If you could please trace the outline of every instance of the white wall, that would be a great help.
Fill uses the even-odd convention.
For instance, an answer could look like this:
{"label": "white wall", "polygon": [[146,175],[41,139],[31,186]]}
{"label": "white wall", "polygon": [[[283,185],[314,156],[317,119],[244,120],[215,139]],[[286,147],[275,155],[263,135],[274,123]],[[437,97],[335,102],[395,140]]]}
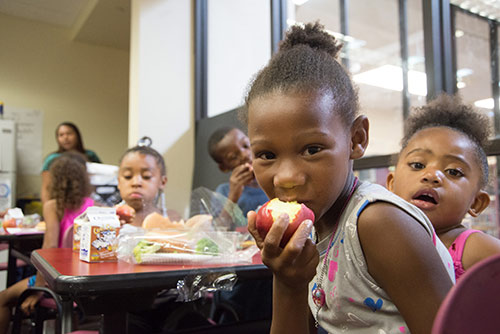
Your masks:
{"label": "white wall", "polygon": [[243,99],[248,85],[252,77],[265,65],[271,56],[271,47],[270,0],[209,0],[208,5],[208,57],[207,61],[208,71],[208,116],[212,117],[235,108],[243,104]]}
{"label": "white wall", "polygon": [[[54,136],[55,127],[62,121],[72,121],[80,128],[86,148],[95,150],[104,163],[116,164],[127,145],[129,62],[129,53],[121,50],[71,41],[69,29],[22,19],[0,14],[0,100],[4,101],[6,109],[10,106],[21,108],[42,110],[44,115],[42,157],[58,148]],[[37,196],[40,188],[40,175],[25,175],[18,178],[18,197]]]}
{"label": "white wall", "polygon": [[194,156],[193,56],[192,35],[192,1],[182,0],[150,0],[146,1],[132,0],[132,9],[130,64],[130,102],[129,125],[129,146],[135,145],[139,138],[146,135],[153,139],[153,145],[165,158],[168,171],[168,182],[166,188],[167,207],[174,209],[183,215],[187,212],[191,190]]}

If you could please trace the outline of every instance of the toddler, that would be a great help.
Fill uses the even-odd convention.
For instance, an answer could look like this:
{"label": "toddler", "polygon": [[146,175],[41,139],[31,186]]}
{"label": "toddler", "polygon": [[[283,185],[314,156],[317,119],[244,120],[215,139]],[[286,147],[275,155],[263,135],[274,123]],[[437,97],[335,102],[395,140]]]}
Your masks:
{"label": "toddler", "polygon": [[476,218],[488,205],[490,201],[489,195],[484,189],[488,181],[488,163],[484,148],[487,143],[490,132],[490,125],[487,117],[474,111],[472,107],[461,102],[460,98],[443,95],[427,105],[417,109],[406,121],[402,147],[395,170],[388,175],[387,188],[421,209],[431,221],[439,238],[448,249],[453,259],[456,280],[475,263],[500,252],[500,240],[479,231],[466,228],[461,222],[467,213]]}

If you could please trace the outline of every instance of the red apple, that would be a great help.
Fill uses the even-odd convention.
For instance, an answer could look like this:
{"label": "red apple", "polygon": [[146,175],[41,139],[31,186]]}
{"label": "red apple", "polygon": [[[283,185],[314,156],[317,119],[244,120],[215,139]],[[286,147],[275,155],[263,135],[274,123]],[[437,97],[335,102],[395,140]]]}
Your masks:
{"label": "red apple", "polygon": [[289,215],[289,224],[283,235],[280,245],[283,249],[286,244],[302,222],[308,219],[314,222],[315,219],[313,211],[303,204],[295,202],[286,202],[280,201],[277,197],[265,203],[258,211],[256,219],[256,228],[263,239],[270,229],[275,220],[277,220],[279,216],[285,213]]}
{"label": "red apple", "polygon": [[135,216],[135,210],[127,204],[123,204],[116,207],[116,213],[118,216],[120,221],[124,223],[132,223],[133,219]]}

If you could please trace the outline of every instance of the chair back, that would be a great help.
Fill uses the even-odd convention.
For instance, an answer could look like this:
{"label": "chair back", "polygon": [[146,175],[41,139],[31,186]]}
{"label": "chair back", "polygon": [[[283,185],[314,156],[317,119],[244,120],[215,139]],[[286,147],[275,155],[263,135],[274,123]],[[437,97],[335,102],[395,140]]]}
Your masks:
{"label": "chair back", "polygon": [[71,225],[64,233],[62,239],[61,248],[73,248],[73,225]]}
{"label": "chair back", "polygon": [[488,258],[474,265],[461,276],[456,285],[452,288],[443,302],[436,316],[431,334],[461,334],[480,333],[484,334],[495,333],[500,333],[500,254]]}

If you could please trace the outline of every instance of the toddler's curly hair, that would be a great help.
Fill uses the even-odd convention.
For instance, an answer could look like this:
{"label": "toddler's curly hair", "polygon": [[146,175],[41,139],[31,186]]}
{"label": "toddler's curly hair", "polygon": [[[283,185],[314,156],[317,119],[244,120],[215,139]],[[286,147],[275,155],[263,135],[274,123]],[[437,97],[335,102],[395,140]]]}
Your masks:
{"label": "toddler's curly hair", "polygon": [[401,142],[402,150],[404,150],[413,136],[418,132],[424,129],[432,127],[446,127],[459,132],[467,136],[476,147],[476,155],[482,174],[481,186],[483,187],[487,184],[489,175],[487,157],[484,149],[489,145],[489,138],[492,132],[490,122],[487,116],[478,112],[472,105],[463,102],[459,95],[451,96],[444,93],[426,105],[415,109],[406,120],[404,128],[404,135]]}

